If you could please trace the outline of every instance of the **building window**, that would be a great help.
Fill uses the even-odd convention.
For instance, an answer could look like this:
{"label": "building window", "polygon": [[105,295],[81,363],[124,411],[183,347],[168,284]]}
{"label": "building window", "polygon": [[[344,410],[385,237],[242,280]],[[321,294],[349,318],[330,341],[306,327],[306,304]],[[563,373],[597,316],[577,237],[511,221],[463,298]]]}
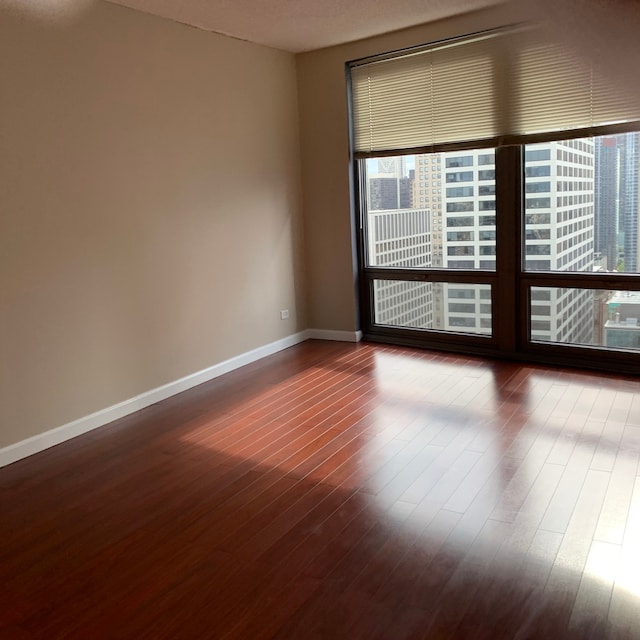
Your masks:
{"label": "building window", "polygon": [[446,174],[446,183],[465,182],[469,182],[473,180],[473,171],[467,171],[465,172],[451,172]]}
{"label": "building window", "polygon": [[446,188],[446,195],[448,198],[467,197],[473,197],[474,193],[474,187],[456,187],[452,188]]}
{"label": "building window", "polygon": [[445,160],[445,168],[462,167],[466,167],[473,166],[474,162],[473,160],[473,156],[467,156],[459,157],[456,156],[452,157],[447,157]]}
{"label": "building window", "polygon": [[446,208],[447,212],[468,212],[474,210],[474,203],[469,201],[465,202],[448,202]]}

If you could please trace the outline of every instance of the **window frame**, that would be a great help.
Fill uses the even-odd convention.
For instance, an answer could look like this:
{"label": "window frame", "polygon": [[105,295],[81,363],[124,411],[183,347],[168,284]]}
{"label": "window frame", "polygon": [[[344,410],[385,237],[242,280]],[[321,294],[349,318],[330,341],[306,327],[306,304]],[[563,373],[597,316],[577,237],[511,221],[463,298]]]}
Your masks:
{"label": "window frame", "polygon": [[[640,274],[525,270],[526,248],[524,217],[528,214],[526,209],[524,145],[496,147],[496,270],[474,269],[379,267],[368,266],[366,252],[367,241],[366,204],[363,200],[365,173],[363,169],[364,160],[353,160],[354,192],[356,203],[361,203],[355,209],[359,223],[356,228],[357,244],[359,307],[363,337],[368,340],[497,357],[636,374],[640,374],[640,353],[613,348],[531,340],[531,287],[548,287],[608,290],[640,291]],[[380,325],[373,322],[373,280],[392,280],[491,285],[492,335],[458,333],[452,330],[420,329]],[[457,228],[442,226],[443,233]],[[603,127],[602,136],[612,133]],[[443,305],[451,302],[443,299]]]}
{"label": "window frame", "polygon": [[[522,141],[506,140],[504,145],[493,140],[474,140],[406,148],[384,149],[369,153],[355,152],[353,112],[350,67],[348,62],[346,69],[352,185],[351,194],[354,225],[360,326],[365,339],[488,356],[640,374],[640,353],[600,347],[531,340],[531,288],[538,287],[582,288],[605,290],[640,291],[640,274],[544,271],[525,270],[525,218],[537,215],[533,209],[526,210],[526,199],[538,197],[536,192],[525,193],[525,148],[527,144],[640,131],[640,120],[561,131],[546,131],[527,136]],[[475,269],[372,267],[367,264],[367,211],[363,196],[366,192],[364,164],[366,158],[380,158],[413,154],[456,151],[462,157],[465,151],[480,150],[495,154],[495,169],[482,170],[495,173],[495,233],[496,253],[495,270]],[[491,336],[437,330],[385,326],[373,322],[373,280],[394,280],[491,285]],[[456,187],[459,183],[447,178],[450,174],[465,171],[465,167],[442,167],[441,189]],[[535,164],[530,171],[538,178],[548,177],[549,173],[535,171]],[[440,225],[442,234],[457,228]],[[383,54],[380,59],[389,58],[404,52]],[[429,195],[424,206],[429,207]],[[532,231],[529,221],[526,230]]]}

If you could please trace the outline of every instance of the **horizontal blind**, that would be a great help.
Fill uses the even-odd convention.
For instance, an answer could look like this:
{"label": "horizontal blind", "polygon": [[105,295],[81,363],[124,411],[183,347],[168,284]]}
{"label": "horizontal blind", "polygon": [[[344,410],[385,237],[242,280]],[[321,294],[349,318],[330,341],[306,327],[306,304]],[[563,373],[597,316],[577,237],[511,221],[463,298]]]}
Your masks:
{"label": "horizontal blind", "polygon": [[370,151],[426,145],[431,143],[430,131],[432,122],[431,64],[426,64],[422,55],[390,60],[378,65],[357,67],[352,69],[353,111],[354,134],[357,149]]}
{"label": "horizontal blind", "polygon": [[464,46],[457,46],[435,50],[431,53],[433,84],[433,112],[432,145],[471,139],[493,138],[498,134],[496,116],[493,106],[495,102],[495,90],[493,79],[492,39],[484,39],[469,42]]}
{"label": "horizontal blind", "polygon": [[382,152],[417,149],[437,149],[443,146],[474,142],[487,146],[532,141],[537,134],[587,129],[615,123],[640,121],[640,106],[613,87],[586,62],[561,43],[545,41],[536,31],[519,29],[508,31],[502,30],[444,44],[439,44],[389,58],[354,63],[351,68],[353,128],[355,151],[361,156]]}
{"label": "horizontal blind", "polygon": [[599,69],[595,68],[562,43],[542,41],[535,31],[506,36],[509,45],[506,50],[515,52],[515,63],[511,80],[511,88],[515,101],[513,131],[505,131],[503,135],[524,136],[539,133],[567,130],[586,129],[611,124],[635,121],[640,118],[640,107],[618,88],[612,85]]}
{"label": "horizontal blind", "polygon": [[493,110],[490,37],[464,41],[464,46],[454,45],[434,46],[410,54],[351,67],[351,77],[354,137],[356,151],[363,152],[423,147],[451,141],[448,137],[451,132],[460,132],[463,140],[470,134],[480,131],[488,138],[495,134]]}

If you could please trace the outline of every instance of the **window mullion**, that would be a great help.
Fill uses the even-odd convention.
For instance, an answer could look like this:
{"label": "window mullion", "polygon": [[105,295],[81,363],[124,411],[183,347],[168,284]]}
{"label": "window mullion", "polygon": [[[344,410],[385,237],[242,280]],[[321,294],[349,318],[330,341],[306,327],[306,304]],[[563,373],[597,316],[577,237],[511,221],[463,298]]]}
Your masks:
{"label": "window mullion", "polygon": [[519,338],[517,334],[520,312],[517,294],[519,277],[521,272],[521,223],[522,195],[521,146],[499,147],[496,151],[496,270],[499,277],[493,292],[494,330],[501,351],[512,352],[516,350]]}

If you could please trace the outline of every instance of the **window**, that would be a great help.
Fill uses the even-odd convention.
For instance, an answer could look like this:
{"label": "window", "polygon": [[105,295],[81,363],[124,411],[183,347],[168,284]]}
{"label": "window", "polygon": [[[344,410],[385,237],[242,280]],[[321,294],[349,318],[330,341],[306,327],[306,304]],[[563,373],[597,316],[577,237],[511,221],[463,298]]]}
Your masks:
{"label": "window", "polygon": [[473,246],[449,246],[447,250],[448,255],[455,256],[470,256],[474,255],[475,251]]}
{"label": "window", "polygon": [[550,244],[526,244],[526,255],[550,255],[551,249]]}
{"label": "window", "polygon": [[551,175],[551,168],[549,165],[543,166],[531,166],[527,165],[525,172],[526,177],[546,177]]}
{"label": "window", "polygon": [[526,209],[550,208],[551,204],[550,198],[526,198]]}
{"label": "window", "polygon": [[551,185],[549,181],[543,182],[533,182],[527,181],[525,185],[525,193],[549,193],[551,190]]}
{"label": "window", "polygon": [[471,313],[475,313],[475,304],[457,303],[449,303],[448,308],[449,312],[461,313],[462,312]]}
{"label": "window", "polygon": [[550,229],[546,228],[527,228],[525,232],[525,236],[527,240],[545,240],[550,239],[551,235]]}
{"label": "window", "polygon": [[457,232],[447,232],[447,236],[446,238],[448,242],[469,241],[473,241],[474,237],[474,231],[459,231]]}
{"label": "window", "polygon": [[550,224],[551,217],[550,214],[528,214],[525,216],[526,226],[535,225],[546,225]]}
{"label": "window", "polygon": [[446,183],[463,182],[469,182],[473,180],[473,172],[470,171],[466,172],[462,172],[446,173]]}
{"label": "window", "polygon": [[529,162],[532,161],[546,161],[550,160],[550,149],[527,149],[525,156],[525,160]]}
{"label": "window", "polygon": [[472,197],[474,194],[474,187],[456,187],[452,188],[446,188],[446,196],[450,198],[457,197]]}
{"label": "window", "polygon": [[460,289],[450,288],[448,292],[449,294],[449,298],[454,299],[460,298],[471,299],[475,298],[475,289]]}
{"label": "window", "polygon": [[[438,347],[474,349],[501,354],[543,353],[564,363],[571,360],[594,362],[579,350],[597,348],[603,355],[596,362],[640,368],[640,329],[628,301],[625,318],[616,307],[623,292],[640,300],[639,246],[640,106],[614,93],[595,69],[588,68],[560,43],[549,43],[531,28],[490,32],[468,38],[438,43],[403,54],[357,61],[351,67],[354,154],[360,171],[359,186],[365,223],[360,234],[363,319],[365,333]],[[431,196],[422,209],[417,201],[416,178]],[[418,306],[424,310],[422,321],[416,320]],[[501,91],[494,91],[499,77]],[[443,171],[445,188],[440,190]]]}
{"label": "window", "polygon": [[474,318],[450,316],[449,320],[449,324],[453,327],[458,327],[471,328],[477,326]]}
{"label": "window", "polygon": [[453,156],[455,157],[447,157],[445,160],[445,168],[458,167],[464,167],[473,166],[473,156],[467,156],[459,157]]}
{"label": "window", "polygon": [[446,207],[447,212],[466,212],[474,210],[474,202],[449,202]]}
{"label": "window", "polygon": [[526,260],[526,268],[532,270],[536,270],[545,271],[549,270],[551,266],[551,262],[548,260]]}
{"label": "window", "polygon": [[474,217],[469,216],[467,217],[447,217],[447,227],[468,226],[474,226]]}

